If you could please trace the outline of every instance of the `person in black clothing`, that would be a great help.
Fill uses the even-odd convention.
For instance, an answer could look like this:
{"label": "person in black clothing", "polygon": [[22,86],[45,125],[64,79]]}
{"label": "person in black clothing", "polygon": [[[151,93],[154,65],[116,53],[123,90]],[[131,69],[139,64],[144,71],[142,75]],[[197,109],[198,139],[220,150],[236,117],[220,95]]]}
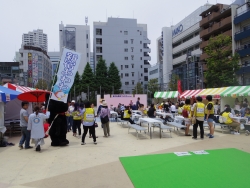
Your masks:
{"label": "person in black clothing", "polygon": [[140,107],[140,98],[138,97],[136,104],[136,109],[137,111]]}
{"label": "person in black clothing", "polygon": [[154,104],[151,104],[151,107],[149,108],[147,113],[149,118],[155,118],[155,114],[156,110],[154,107]]}

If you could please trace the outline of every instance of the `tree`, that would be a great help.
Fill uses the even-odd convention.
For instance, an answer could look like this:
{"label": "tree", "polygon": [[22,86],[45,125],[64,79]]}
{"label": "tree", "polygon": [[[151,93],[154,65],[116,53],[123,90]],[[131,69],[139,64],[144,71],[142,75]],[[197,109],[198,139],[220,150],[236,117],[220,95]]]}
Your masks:
{"label": "tree", "polygon": [[47,81],[42,79],[39,79],[36,85],[35,84],[35,88],[41,89],[44,90],[48,90],[49,88],[48,89]]}
{"label": "tree", "polygon": [[143,88],[141,83],[139,82],[138,82],[133,91],[133,94],[143,94]]}
{"label": "tree", "polygon": [[108,75],[107,72],[107,67],[105,62],[106,61],[100,58],[98,61],[97,65],[96,66],[96,70],[95,74],[96,72],[95,79],[95,89],[100,95],[100,85],[101,87],[101,91],[106,93],[109,89],[108,77],[106,76]]}
{"label": "tree", "polygon": [[207,46],[205,49],[205,51],[209,57],[206,59],[207,63],[207,67],[208,69],[205,73],[206,83],[207,81],[207,87],[221,87],[237,85],[238,84],[237,79],[235,72],[239,70],[239,56],[238,54],[232,55],[232,50],[231,48],[232,44],[232,40],[230,36],[222,35],[222,34],[215,37],[210,38]]}
{"label": "tree", "polygon": [[88,90],[89,92],[94,91],[95,87],[94,89],[94,75],[90,66],[88,62],[87,65],[86,65],[83,73],[81,77],[81,81],[80,85],[81,87],[81,91],[82,91],[88,94]]}
{"label": "tree", "polygon": [[178,80],[180,79],[178,75],[174,74],[172,74],[171,79],[169,83],[168,87],[170,91],[177,91],[178,89]]}
{"label": "tree", "polygon": [[148,91],[152,94],[153,94],[158,91],[159,87],[158,80],[156,79],[150,79],[148,83]]}
{"label": "tree", "polygon": [[113,93],[112,92],[114,88],[114,93],[120,93],[120,91],[119,91],[122,85],[120,78],[119,71],[114,62],[113,61],[110,65],[108,72],[108,81],[109,89],[109,93]]}

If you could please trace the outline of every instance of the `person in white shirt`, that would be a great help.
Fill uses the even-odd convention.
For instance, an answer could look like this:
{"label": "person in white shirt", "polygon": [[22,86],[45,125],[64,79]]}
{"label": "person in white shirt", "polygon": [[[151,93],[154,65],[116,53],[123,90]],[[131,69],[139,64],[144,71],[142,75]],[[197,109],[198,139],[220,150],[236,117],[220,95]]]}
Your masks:
{"label": "person in white shirt", "polygon": [[172,103],[172,105],[170,107],[171,112],[173,115],[174,117],[176,112],[176,107],[174,103]]}
{"label": "person in white shirt", "polygon": [[75,107],[74,108],[75,100],[73,100],[72,99],[71,104],[68,109],[69,116],[68,119],[69,120],[68,131],[72,129],[73,125],[73,117],[72,112],[74,111]]}
{"label": "person in white shirt", "polygon": [[39,106],[36,106],[34,110],[35,112],[29,115],[27,130],[30,131],[31,131],[31,136],[32,142],[34,142],[35,143],[36,151],[40,151],[41,150],[40,145],[43,145],[44,143],[44,139],[45,135],[44,128],[43,123],[44,125],[45,120],[49,118],[50,114],[47,110],[46,115],[42,113],[40,113],[40,109]]}

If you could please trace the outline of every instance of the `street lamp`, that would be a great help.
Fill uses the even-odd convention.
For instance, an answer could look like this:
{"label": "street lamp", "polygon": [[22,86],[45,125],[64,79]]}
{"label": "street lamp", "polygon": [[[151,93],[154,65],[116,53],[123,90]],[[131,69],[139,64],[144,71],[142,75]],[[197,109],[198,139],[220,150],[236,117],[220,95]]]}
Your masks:
{"label": "street lamp", "polygon": [[193,56],[191,56],[191,51],[187,51],[186,61],[187,75],[186,73],[187,83],[187,88],[189,91],[189,58]]}

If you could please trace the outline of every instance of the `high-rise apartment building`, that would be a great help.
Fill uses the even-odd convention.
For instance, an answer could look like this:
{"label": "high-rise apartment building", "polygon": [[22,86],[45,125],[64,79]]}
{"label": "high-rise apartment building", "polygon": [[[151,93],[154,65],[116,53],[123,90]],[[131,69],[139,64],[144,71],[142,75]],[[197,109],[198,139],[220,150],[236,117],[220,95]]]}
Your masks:
{"label": "high-rise apartment building", "polygon": [[95,65],[101,57],[103,59],[106,61],[107,66],[109,66],[111,62],[114,62],[118,69],[120,73],[121,80],[123,93],[131,94],[135,87],[138,82],[141,83],[144,89],[147,87],[148,77],[148,69],[150,66],[149,62],[152,58],[148,55],[151,51],[148,45],[150,41],[147,36],[147,24],[138,24],[136,19],[114,18],[108,18],[108,22],[94,22],[93,31],[93,45],[94,59]]}
{"label": "high-rise apartment building", "polygon": [[240,56],[240,63],[241,67],[237,74],[239,77],[239,81],[240,85],[250,85],[250,1],[248,0],[243,0],[242,5],[237,8],[235,17],[233,18],[233,22],[235,26],[234,38],[236,45],[236,51]]}
{"label": "high-rise apartment building", "polygon": [[81,53],[81,61],[79,66],[78,71],[80,75],[82,74],[87,63],[88,62],[90,62],[90,47],[91,49],[90,42],[90,27],[87,25],[68,25],[64,26],[62,22],[59,26],[59,30],[60,50],[61,55],[64,47],[73,50],[79,53]]}
{"label": "high-rise apartment building", "polygon": [[52,76],[54,76],[57,70],[58,65],[60,61],[61,55],[60,57],[60,52],[48,52],[48,57],[49,55],[52,65]]}
{"label": "high-rise apartment building", "polygon": [[45,51],[49,50],[48,49],[48,43],[47,34],[43,33],[43,30],[42,29],[38,29],[27,33],[28,34],[23,34],[22,37],[22,44],[25,45],[33,46],[38,47],[44,50]]}

